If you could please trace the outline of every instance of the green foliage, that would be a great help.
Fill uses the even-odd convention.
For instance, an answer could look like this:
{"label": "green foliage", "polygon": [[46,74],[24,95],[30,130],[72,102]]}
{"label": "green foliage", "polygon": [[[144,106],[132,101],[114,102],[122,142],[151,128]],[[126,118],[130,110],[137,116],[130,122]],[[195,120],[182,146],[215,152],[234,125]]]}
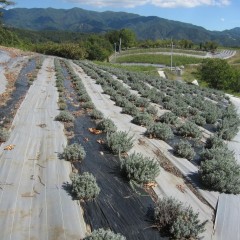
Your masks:
{"label": "green foliage", "polygon": [[174,114],[171,112],[166,112],[168,113],[164,113],[161,117],[160,115],[159,121],[163,123],[174,125],[178,124],[179,122],[178,117]]}
{"label": "green foliage", "polygon": [[229,160],[234,160],[234,156],[233,152],[228,149],[226,144],[222,145],[224,146],[218,147],[213,147],[210,149],[204,149],[200,154],[201,160],[203,161],[208,160],[225,158]]}
{"label": "green foliage", "polygon": [[32,50],[37,52],[40,53],[44,54],[57,56],[72,59],[83,59],[87,57],[86,49],[78,44],[74,43],[57,43],[50,42],[41,44],[34,45],[34,46]]}
{"label": "green foliage", "polygon": [[103,116],[102,112],[96,109],[93,109],[93,110],[90,115],[91,115],[91,118],[96,119],[103,119],[104,116]]}
{"label": "green foliage", "polygon": [[198,73],[201,79],[209,84],[209,86],[218,89],[229,89],[230,83],[235,80],[234,79],[234,74],[233,70],[226,60],[221,59],[217,59],[207,58],[208,59],[204,59]]}
{"label": "green foliage", "polygon": [[170,229],[170,227],[173,223],[177,215],[179,215],[181,211],[182,204],[178,201],[175,199],[171,197],[165,197],[161,199],[158,199],[158,201],[156,204],[155,210],[154,213],[154,217],[155,223],[158,228],[159,229],[165,231],[163,232],[168,232]]}
{"label": "green foliage", "polygon": [[138,107],[148,107],[149,105],[149,100],[145,98],[139,97],[141,98],[137,98],[135,102],[135,105]]}
{"label": "green foliage", "polygon": [[202,134],[198,127],[195,123],[189,121],[181,125],[178,129],[178,130],[179,135],[186,137],[194,138],[199,139],[201,138]]}
{"label": "green foliage", "polygon": [[78,199],[89,200],[96,198],[99,194],[100,193],[100,189],[97,184],[96,179],[91,173],[85,172],[84,173],[80,175],[76,174],[72,174],[70,177],[72,182],[72,192]]}
{"label": "green foliage", "polygon": [[159,138],[157,139],[166,140],[171,139],[173,137],[173,133],[171,129],[168,124],[162,123],[156,123],[147,127],[146,135],[150,137]]}
{"label": "green foliage", "polygon": [[[121,39],[122,48],[126,48],[133,47],[135,44],[136,40],[136,36],[134,32],[130,29],[123,29],[119,30],[115,30],[111,31],[106,34],[106,37],[112,45],[115,43],[116,43],[118,44],[120,37]],[[117,46],[118,49],[121,47]]]}
{"label": "green foliage", "polygon": [[196,116],[191,117],[191,121],[200,126],[202,126],[206,124],[206,119],[202,116],[198,114],[194,115]]}
{"label": "green foliage", "polygon": [[66,111],[61,111],[58,116],[55,117],[56,122],[57,121],[66,122],[72,122],[74,121],[74,117],[70,112]]}
{"label": "green foliage", "polygon": [[[21,46],[21,44],[22,44],[20,39],[16,36],[16,34],[9,29],[1,27],[1,21],[0,23],[0,45],[7,46]],[[1,11],[0,13],[1,14]],[[0,17],[1,19],[1,16]]]}
{"label": "green foliage", "polygon": [[102,61],[107,59],[110,55],[112,52],[113,48],[109,41],[106,41],[106,37],[105,39],[104,36],[94,34],[90,36],[82,43],[82,44],[86,50],[87,54],[87,59],[92,60],[98,60]]}
{"label": "green foliage", "polygon": [[115,132],[117,129],[116,125],[114,123],[111,119],[104,119],[97,124],[97,129],[99,130],[103,130],[101,131],[112,133],[110,132]]}
{"label": "green foliage", "polygon": [[60,110],[64,110],[68,107],[67,106],[65,102],[60,102],[62,103],[58,103],[59,107]]}
{"label": "green foliage", "polygon": [[195,154],[195,152],[191,145],[188,141],[183,141],[182,139],[179,143],[174,146],[174,153],[178,156],[185,158],[189,160],[192,160],[194,158]]}
{"label": "green foliage", "polygon": [[205,148],[209,149],[214,148],[223,148],[225,144],[223,140],[217,136],[215,135],[212,136],[206,140]]}
{"label": "green foliage", "polygon": [[[117,58],[117,62],[120,63],[145,63],[164,64],[169,66],[171,65],[170,58],[168,55],[158,54],[149,54],[145,53],[147,54],[128,55],[124,55]],[[184,56],[183,56],[178,55],[174,56],[174,61],[178,67],[179,66],[189,64],[197,64],[202,62],[202,60],[203,59],[199,58]]]}
{"label": "green foliage", "polygon": [[94,105],[92,101],[87,101],[89,102],[83,102],[81,106],[83,107],[81,108],[88,109],[94,109],[95,106]]}
{"label": "green foliage", "polygon": [[113,232],[109,230],[99,229],[98,230],[94,230],[91,235],[84,238],[83,240],[126,240],[126,238],[118,233],[116,234]]}
{"label": "green foliage", "polygon": [[147,126],[151,125],[154,121],[153,122],[153,117],[149,114],[145,112],[141,113],[136,114],[132,120],[132,123],[143,126]]}
{"label": "green foliage", "polygon": [[134,153],[123,159],[119,159],[121,160],[121,167],[122,171],[126,174],[127,178],[134,181],[138,184],[143,184],[154,181],[160,171],[158,163],[153,159],[146,157],[139,153]]}
{"label": "green foliage", "polygon": [[108,146],[112,151],[113,153],[118,154],[116,153],[121,153],[128,152],[133,146],[133,136],[129,136],[127,132],[120,131],[118,132],[111,133],[107,135],[107,142]]}
{"label": "green foliage", "polygon": [[155,208],[154,215],[155,224],[160,232],[167,234],[175,239],[197,239],[198,235],[204,232],[204,227],[206,222],[201,223],[198,218],[198,213],[194,213],[191,207],[185,208],[182,203],[174,198],[170,197],[165,197],[158,200]]}
{"label": "green foliage", "polygon": [[236,161],[230,158],[226,158],[222,155],[217,158],[215,156],[214,158],[210,160],[206,160],[201,162],[200,173],[203,184],[210,189],[216,191],[227,193],[235,194],[239,194],[240,192],[240,167],[236,162]]}
{"label": "green foliage", "polygon": [[3,142],[7,141],[9,137],[9,132],[4,128],[0,128],[0,143]]}
{"label": "green foliage", "polygon": [[157,116],[158,112],[157,108],[154,106],[148,106],[146,110],[146,112],[150,114],[155,117]]}
{"label": "green foliage", "polygon": [[207,104],[207,101],[206,103],[206,108],[203,113],[204,114],[202,114],[205,119],[206,119],[206,123],[210,124],[214,124],[217,120],[217,119],[221,117],[221,113],[219,109],[218,109],[216,105],[211,104]]}
{"label": "green foliage", "polygon": [[222,138],[226,140],[230,140],[237,134],[239,126],[240,126],[240,120],[238,115],[234,107],[230,105],[225,111],[223,114],[222,119],[221,118],[217,124],[216,123],[219,134]]}
{"label": "green foliage", "polygon": [[194,213],[193,209],[190,207],[180,212],[180,213],[175,220],[172,225],[170,229],[170,233],[177,239],[197,239],[199,234],[203,233],[205,230],[204,228],[206,224],[206,222],[201,223],[199,219],[198,220],[199,213]]}
{"label": "green foliage", "polygon": [[70,145],[69,145],[65,148],[63,154],[62,152],[62,156],[65,160],[73,162],[76,161],[81,161],[85,158],[86,154],[86,153],[82,145],[80,144],[75,143]]}
{"label": "green foliage", "polygon": [[122,107],[122,113],[128,114],[134,116],[139,115],[137,114],[141,114],[140,113],[138,109],[133,103],[129,102],[128,104]]}

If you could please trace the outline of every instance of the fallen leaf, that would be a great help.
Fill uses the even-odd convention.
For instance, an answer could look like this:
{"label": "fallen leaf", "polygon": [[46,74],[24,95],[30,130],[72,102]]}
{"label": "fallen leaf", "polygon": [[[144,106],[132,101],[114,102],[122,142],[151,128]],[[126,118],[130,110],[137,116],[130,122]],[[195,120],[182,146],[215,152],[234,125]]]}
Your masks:
{"label": "fallen leaf", "polygon": [[100,144],[104,144],[106,142],[102,139],[98,139],[97,142]]}
{"label": "fallen leaf", "polygon": [[15,146],[16,145],[9,145],[5,147],[4,150],[13,150]]}
{"label": "fallen leaf", "polygon": [[146,188],[152,188],[157,186],[156,182],[150,182],[144,185]]}
{"label": "fallen leaf", "polygon": [[177,187],[177,189],[181,191],[183,194],[185,191],[185,189],[183,185],[179,184],[175,186]]}
{"label": "fallen leaf", "polygon": [[95,129],[97,128],[88,128],[89,131],[94,134],[97,135],[101,134],[103,132],[100,130]]}

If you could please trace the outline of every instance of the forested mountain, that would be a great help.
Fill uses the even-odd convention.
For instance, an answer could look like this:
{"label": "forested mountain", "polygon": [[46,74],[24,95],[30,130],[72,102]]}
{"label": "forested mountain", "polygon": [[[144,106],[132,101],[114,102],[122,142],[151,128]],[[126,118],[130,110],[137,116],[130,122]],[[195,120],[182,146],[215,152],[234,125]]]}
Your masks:
{"label": "forested mountain", "polygon": [[4,18],[3,20],[6,26],[8,26],[22,29],[35,30],[68,31],[86,33],[104,33],[110,30],[116,29],[127,28],[134,30],[139,40],[144,39],[154,39],[152,40],[169,38],[178,39],[188,39],[196,42],[215,41],[226,46],[240,46],[240,27],[229,30],[221,31],[210,31],[198,26],[194,25],[152,16],[148,17],[144,17],[139,15],[121,12],[113,12],[109,11],[103,12],[99,12],[84,10],[79,8],[67,9],[57,9],[49,8],[45,9],[35,8],[31,9],[17,8],[8,10],[4,10]]}

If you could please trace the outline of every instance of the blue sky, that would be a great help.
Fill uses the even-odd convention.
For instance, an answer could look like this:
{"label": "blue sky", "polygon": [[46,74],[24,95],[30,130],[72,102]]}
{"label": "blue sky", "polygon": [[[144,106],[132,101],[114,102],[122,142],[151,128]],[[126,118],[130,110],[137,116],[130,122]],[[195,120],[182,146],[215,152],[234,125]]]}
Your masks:
{"label": "blue sky", "polygon": [[67,9],[75,7],[79,7],[85,9],[97,11],[104,11],[108,10],[115,11],[121,11],[135,13],[144,16],[158,16],[163,18],[185,22],[204,27],[209,30],[221,30],[230,29],[236,27],[240,27],[240,0],[119,0],[48,0],[15,0],[15,7],[24,7],[31,8],[35,7],[40,8],[45,8],[49,7]]}

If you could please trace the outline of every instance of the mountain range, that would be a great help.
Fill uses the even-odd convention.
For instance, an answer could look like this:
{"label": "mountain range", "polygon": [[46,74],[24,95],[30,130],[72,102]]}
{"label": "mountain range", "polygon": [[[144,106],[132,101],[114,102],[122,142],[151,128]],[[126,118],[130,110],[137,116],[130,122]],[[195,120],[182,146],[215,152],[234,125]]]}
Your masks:
{"label": "mountain range", "polygon": [[240,46],[240,27],[229,30],[219,31],[210,31],[202,27],[187,23],[175,21],[153,16],[146,17],[135,14],[122,12],[111,12],[113,11],[99,12],[86,10],[79,8],[66,9],[40,8],[34,8],[30,9],[24,8],[14,8],[7,10],[3,10],[3,21],[6,26],[23,29],[39,31],[45,30],[52,31],[66,31],[88,33],[104,33],[111,30],[126,28],[132,29],[136,33],[138,40],[153,39],[153,40],[171,38],[176,39],[188,39],[196,42],[215,41],[225,46]]}

